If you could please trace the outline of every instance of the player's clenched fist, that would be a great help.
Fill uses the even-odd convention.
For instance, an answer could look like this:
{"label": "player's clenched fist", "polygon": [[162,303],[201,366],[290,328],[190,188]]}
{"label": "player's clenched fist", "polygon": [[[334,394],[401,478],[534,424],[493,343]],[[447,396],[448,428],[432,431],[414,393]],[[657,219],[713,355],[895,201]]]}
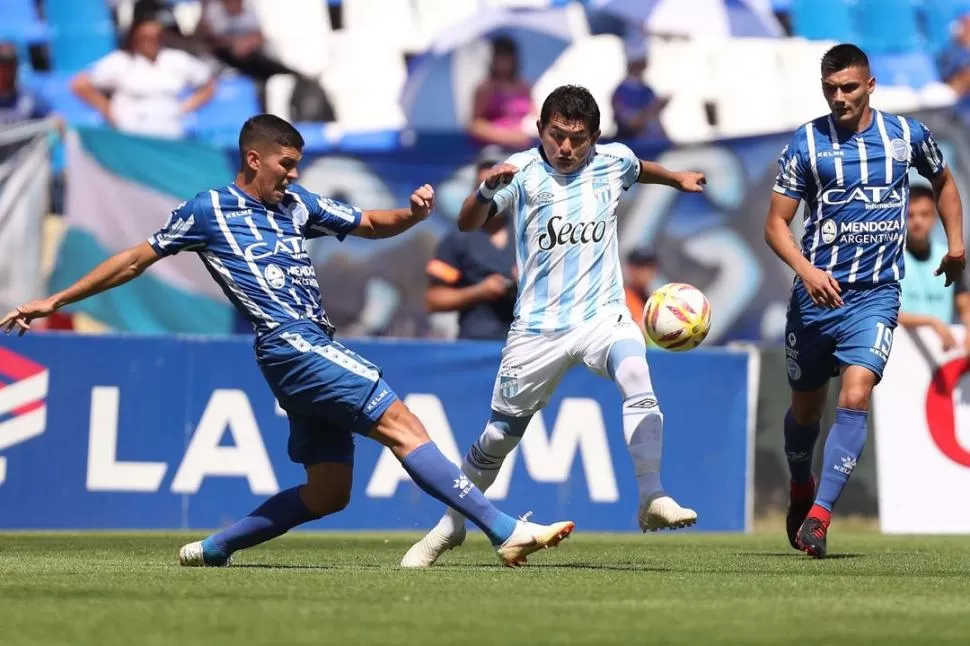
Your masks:
{"label": "player's clenched fist", "polygon": [[434,190],[431,185],[425,184],[414,191],[410,198],[410,206],[412,215],[422,220],[428,217],[433,208],[434,202]]}
{"label": "player's clenched fist", "polygon": [[485,176],[478,192],[480,197],[486,200],[492,199],[497,191],[511,183],[514,176],[519,170],[516,166],[507,163],[503,163],[492,167]]}
{"label": "player's clenched fist", "polygon": [[833,277],[826,272],[816,267],[812,267],[800,277],[809,295],[815,304],[827,308],[835,308],[841,306],[843,302],[840,295],[841,291],[839,284]]}

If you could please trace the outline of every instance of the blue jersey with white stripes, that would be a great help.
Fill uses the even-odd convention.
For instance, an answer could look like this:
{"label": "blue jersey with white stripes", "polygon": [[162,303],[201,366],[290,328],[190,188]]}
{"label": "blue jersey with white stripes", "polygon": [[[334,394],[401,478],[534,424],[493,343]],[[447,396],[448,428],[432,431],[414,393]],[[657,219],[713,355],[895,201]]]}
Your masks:
{"label": "blue jersey with white stripes", "polygon": [[780,157],[774,191],[805,202],[802,248],[804,255],[813,265],[826,271],[843,285],[862,287],[900,280],[904,274],[904,249],[909,192],[908,173],[911,167],[928,179],[936,178],[945,168],[942,155],[928,128],[921,122],[905,117],[873,110],[872,124],[861,133],[848,132],[838,127],[831,115],[815,119],[797,130]]}
{"label": "blue jersey with white stripes", "polygon": [[259,335],[287,322],[300,319],[310,320],[333,330],[322,305],[315,271],[305,248],[305,240],[325,236],[334,236],[341,240],[359,225],[362,213],[359,209],[312,193],[297,185],[289,185],[280,204],[267,205],[247,194],[234,184],[203,192],[175,208],[164,226],[147,240],[158,255],[165,256],[184,251],[196,251],[209,272],[235,307],[251,322]]}
{"label": "blue jersey with white stripes", "polygon": [[538,148],[512,155],[507,161],[519,169],[510,184],[497,192],[493,199],[498,212],[507,211],[514,226],[519,282],[512,329],[530,332],[558,332],[577,326],[611,305],[621,305],[625,302],[617,238],[616,208],[621,194],[638,180],[641,162],[628,147],[618,142],[595,146],[585,164],[571,173],[561,173],[547,162]]}

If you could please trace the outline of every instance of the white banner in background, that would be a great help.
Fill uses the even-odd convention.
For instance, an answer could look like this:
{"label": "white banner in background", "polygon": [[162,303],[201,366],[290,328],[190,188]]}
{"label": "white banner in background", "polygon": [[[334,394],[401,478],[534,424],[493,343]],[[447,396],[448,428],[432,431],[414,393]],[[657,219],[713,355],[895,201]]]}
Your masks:
{"label": "white banner in background", "polygon": [[49,203],[51,172],[49,136],[54,122],[43,121],[8,127],[0,128],[0,312],[6,312],[21,303],[41,296],[44,290],[44,277],[42,273],[41,245],[43,234],[43,219],[50,211]]}
{"label": "white banner in background", "polygon": [[[941,533],[970,533],[970,358],[962,349],[944,352],[939,338],[932,328],[923,327],[916,334],[897,328],[890,358],[882,381],[873,394],[880,524],[883,532],[920,534]],[[953,332],[959,344],[963,342],[963,327],[953,326]]]}

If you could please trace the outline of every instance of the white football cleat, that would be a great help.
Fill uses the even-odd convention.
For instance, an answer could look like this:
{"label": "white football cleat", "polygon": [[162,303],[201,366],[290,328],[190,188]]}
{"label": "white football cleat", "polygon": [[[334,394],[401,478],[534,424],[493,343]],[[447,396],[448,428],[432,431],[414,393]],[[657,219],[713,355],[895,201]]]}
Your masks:
{"label": "white football cleat", "polygon": [[495,548],[497,553],[503,564],[509,567],[514,567],[527,563],[526,557],[534,552],[543,549],[557,546],[561,541],[569,537],[575,528],[573,521],[558,522],[547,526],[529,522],[523,518],[517,522],[514,532],[505,542]]}
{"label": "white football cleat", "polygon": [[688,527],[694,525],[697,520],[697,514],[694,510],[682,507],[668,495],[663,492],[650,497],[639,509],[639,524],[642,531],[655,531],[663,529],[675,529]]}
{"label": "white football cleat", "polygon": [[466,537],[466,530],[462,519],[462,524],[457,532],[448,531],[448,529],[442,527],[442,521],[431,530],[408,550],[400,562],[400,567],[411,568],[422,568],[431,567],[444,552],[462,545]]}
{"label": "white football cleat", "polygon": [[232,558],[231,555],[223,565],[210,565],[205,562],[202,541],[197,541],[182,546],[179,551],[179,565],[186,567],[226,567],[232,564]]}

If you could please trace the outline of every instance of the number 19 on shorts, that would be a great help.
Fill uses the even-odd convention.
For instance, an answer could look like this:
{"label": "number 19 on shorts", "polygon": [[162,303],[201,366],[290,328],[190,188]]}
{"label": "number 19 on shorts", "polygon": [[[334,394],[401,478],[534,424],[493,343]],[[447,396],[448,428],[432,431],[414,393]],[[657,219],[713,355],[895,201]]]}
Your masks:
{"label": "number 19 on shorts", "polygon": [[893,335],[893,329],[889,327],[883,322],[876,322],[876,329],[875,340],[872,346],[871,350],[884,360],[887,360],[892,347]]}

